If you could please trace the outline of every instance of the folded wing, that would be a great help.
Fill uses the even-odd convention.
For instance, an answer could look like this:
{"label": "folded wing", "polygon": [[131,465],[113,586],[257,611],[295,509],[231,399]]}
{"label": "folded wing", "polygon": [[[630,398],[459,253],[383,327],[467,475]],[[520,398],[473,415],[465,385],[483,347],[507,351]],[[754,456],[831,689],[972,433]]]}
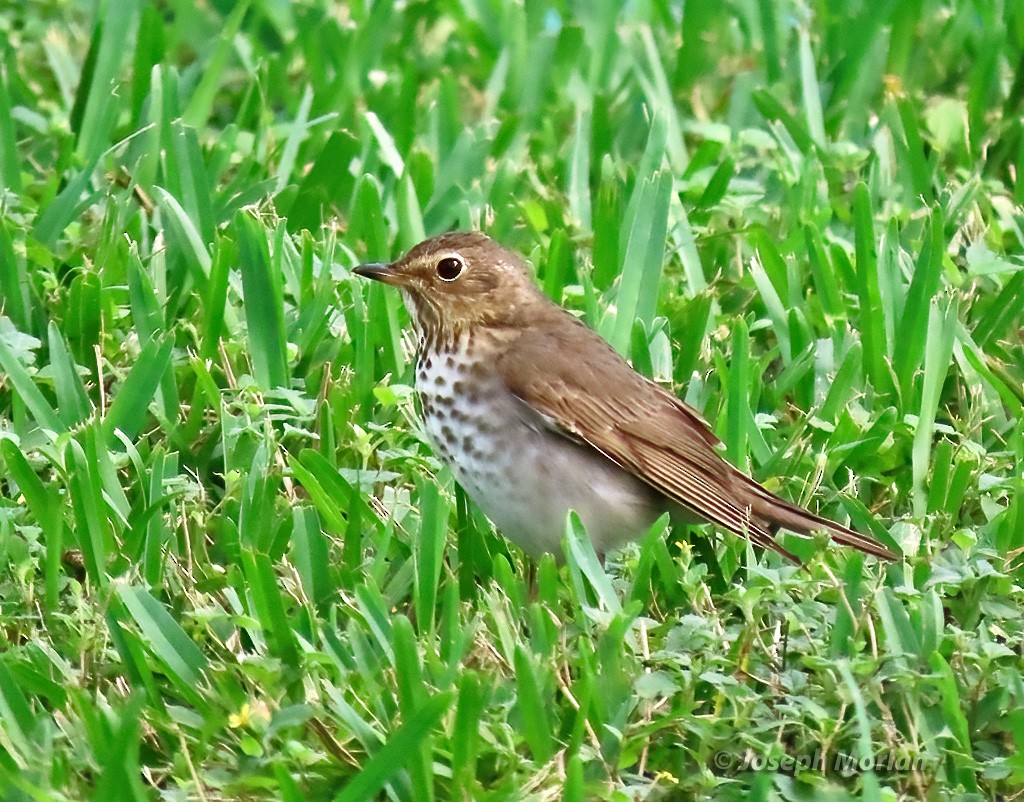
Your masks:
{"label": "folded wing", "polygon": [[[523,334],[498,362],[498,372],[511,392],[566,436],[586,443],[696,516],[795,561],[795,557],[773,539],[776,531],[782,527],[804,534],[823,529],[841,543],[885,559],[895,559],[896,555],[871,539],[841,524],[817,516],[772,494],[727,462],[716,449],[719,441],[698,413],[673,395],[633,371],[610,346],[590,331],[586,349],[580,349],[580,332],[566,329],[583,325],[566,314],[564,327],[548,325]],[[545,366],[543,373],[537,370],[538,363]]]}

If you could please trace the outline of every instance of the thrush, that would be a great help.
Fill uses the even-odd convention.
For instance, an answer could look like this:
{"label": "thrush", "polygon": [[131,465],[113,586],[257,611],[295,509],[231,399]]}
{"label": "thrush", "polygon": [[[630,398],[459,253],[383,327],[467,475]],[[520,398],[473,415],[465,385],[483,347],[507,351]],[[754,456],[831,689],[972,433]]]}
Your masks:
{"label": "thrush", "polygon": [[697,411],[632,368],[607,342],[573,315],[553,302],[535,285],[522,258],[481,233],[449,233],[424,241],[396,262],[360,265],[354,273],[399,288],[419,335],[415,383],[428,440],[462,486],[502,534],[535,558],[548,551],[558,556],[568,510],[575,510],[600,555],[643,536],[666,510],[682,520],[709,522],[795,561],[796,557],[774,539],[780,528],[800,534],[827,532],[834,540],[880,558],[895,559],[897,555],[869,537],[778,497],[738,470],[719,453],[719,440]]}

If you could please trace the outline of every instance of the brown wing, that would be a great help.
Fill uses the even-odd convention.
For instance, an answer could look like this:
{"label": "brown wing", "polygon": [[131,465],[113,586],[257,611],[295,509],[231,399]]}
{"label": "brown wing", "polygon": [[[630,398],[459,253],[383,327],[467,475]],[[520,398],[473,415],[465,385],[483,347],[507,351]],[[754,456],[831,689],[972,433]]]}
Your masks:
{"label": "brown wing", "polygon": [[794,556],[774,541],[773,534],[782,526],[803,533],[825,528],[839,541],[890,560],[895,556],[871,539],[779,499],[724,460],[715,447],[719,441],[699,414],[667,391],[633,371],[606,342],[562,310],[559,317],[521,335],[497,363],[497,370],[512,393],[569,437],[582,440],[698,517],[795,560]]}

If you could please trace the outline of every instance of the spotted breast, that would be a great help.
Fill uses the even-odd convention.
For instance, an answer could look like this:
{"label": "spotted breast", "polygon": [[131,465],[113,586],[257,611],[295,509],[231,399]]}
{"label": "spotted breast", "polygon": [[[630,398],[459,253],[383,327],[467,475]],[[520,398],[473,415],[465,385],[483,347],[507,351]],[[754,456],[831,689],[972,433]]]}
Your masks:
{"label": "spotted breast", "polygon": [[471,497],[504,535],[536,558],[560,539],[569,509],[578,511],[596,549],[603,553],[643,534],[666,507],[648,486],[595,451],[562,436],[553,436],[548,422],[513,395],[504,384],[494,367],[497,353],[506,346],[501,332],[466,332],[453,341],[431,349],[422,346],[417,365],[416,384],[427,435],[435,451]]}

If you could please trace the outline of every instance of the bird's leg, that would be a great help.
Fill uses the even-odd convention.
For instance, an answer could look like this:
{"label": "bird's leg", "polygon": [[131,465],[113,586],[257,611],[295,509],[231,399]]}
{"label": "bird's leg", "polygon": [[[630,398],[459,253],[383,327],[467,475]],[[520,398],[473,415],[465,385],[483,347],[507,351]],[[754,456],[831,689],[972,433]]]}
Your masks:
{"label": "bird's leg", "polygon": [[537,580],[537,563],[532,559],[530,559],[526,578],[527,582],[529,601],[533,602],[537,601],[539,594],[539,588]]}

